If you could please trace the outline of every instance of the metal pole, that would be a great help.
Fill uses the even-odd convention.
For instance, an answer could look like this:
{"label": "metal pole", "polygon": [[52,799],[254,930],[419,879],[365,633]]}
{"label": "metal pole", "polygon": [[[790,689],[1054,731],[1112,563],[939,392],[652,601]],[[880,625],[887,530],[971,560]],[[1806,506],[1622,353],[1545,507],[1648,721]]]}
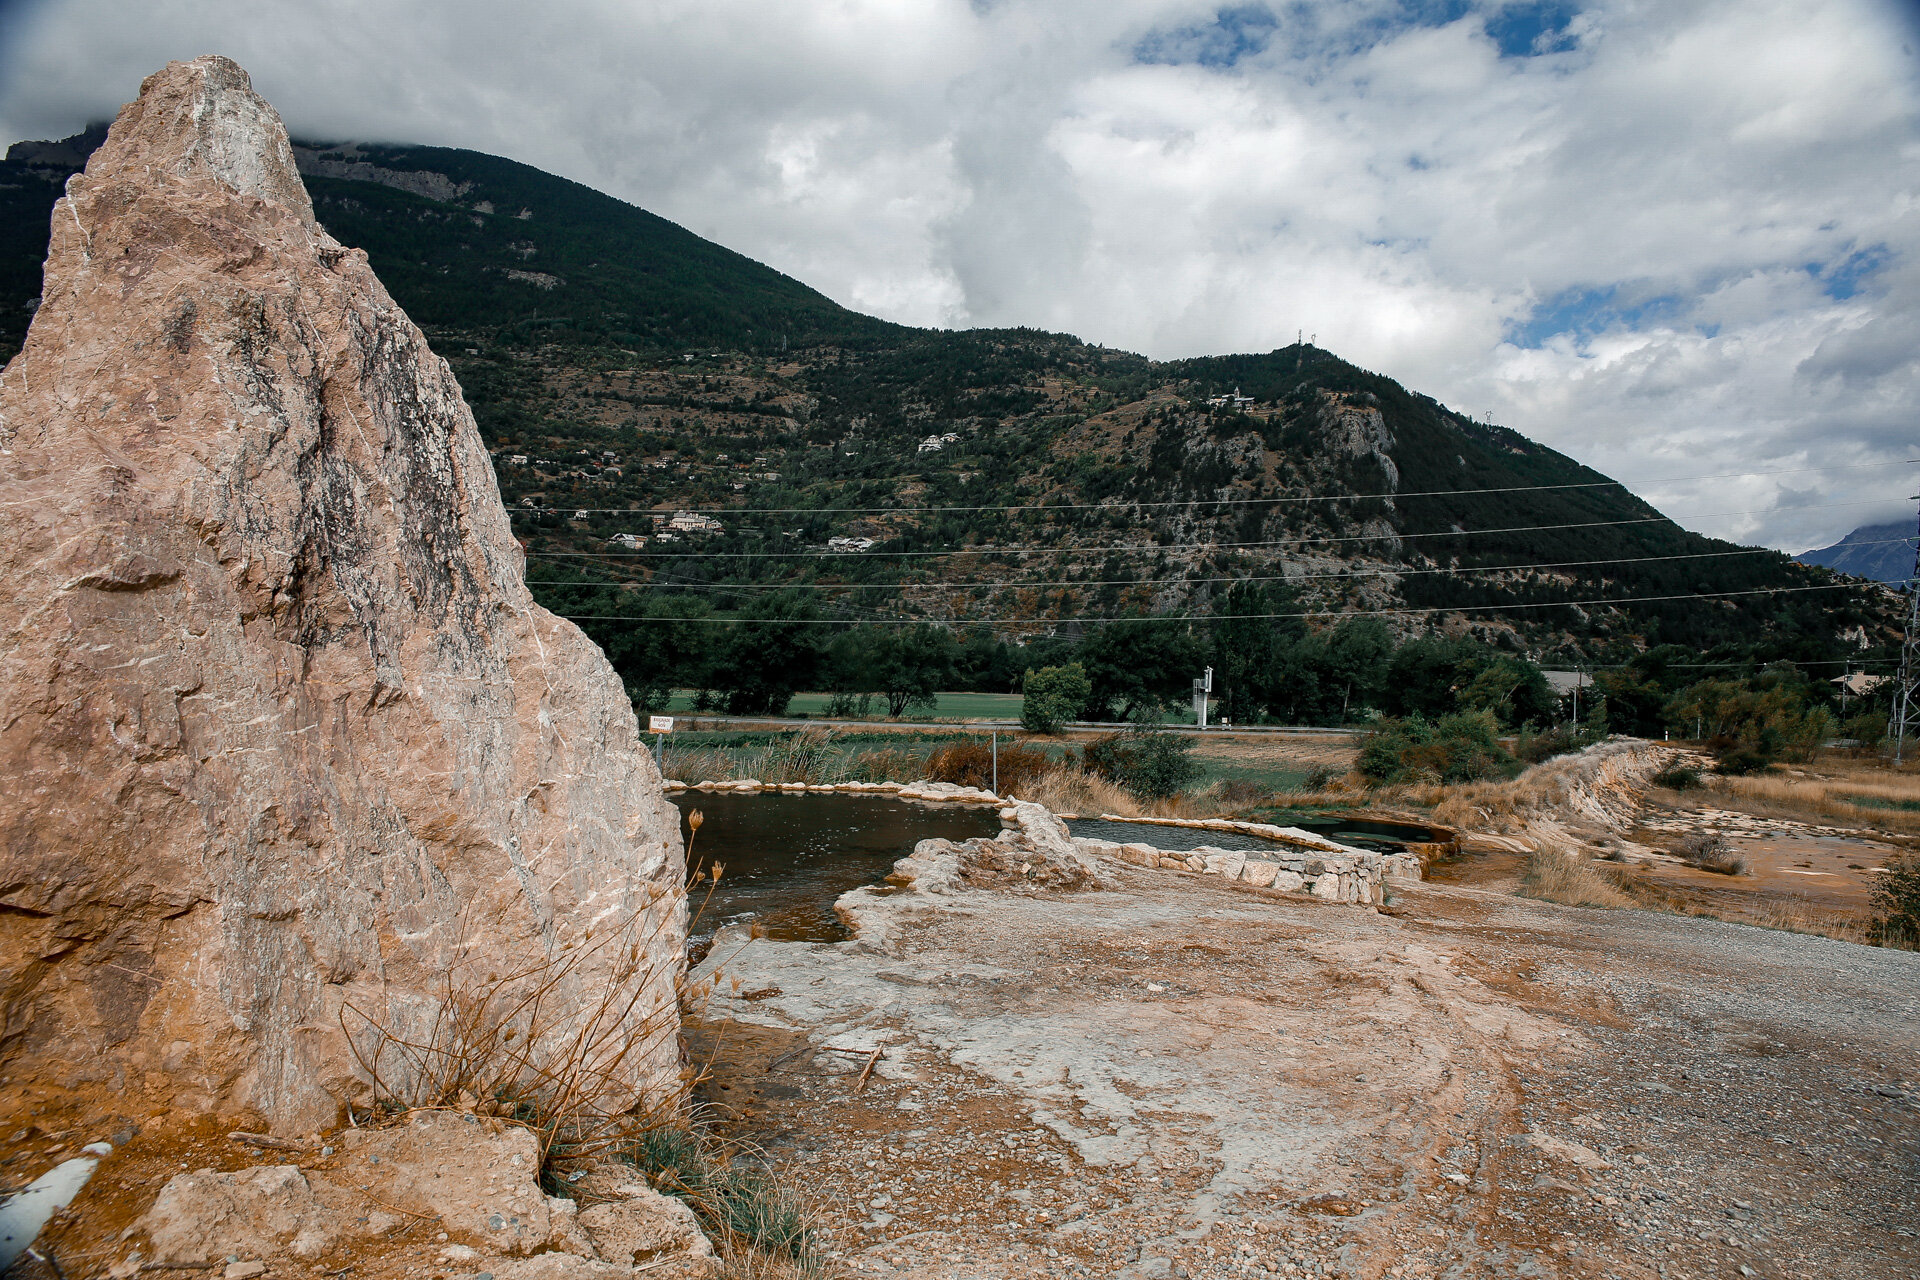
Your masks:
{"label": "metal pole", "polygon": [[997,763],[998,741],[997,728],[992,733],[992,791],[998,796]]}
{"label": "metal pole", "polygon": [[1920,518],[1916,520],[1916,555],[1913,573],[1908,582],[1909,600],[1900,668],[1888,733],[1894,740],[1895,750],[1894,763],[1897,768],[1903,763],[1905,738],[1910,727],[1920,731],[1920,698],[1916,698],[1916,681],[1920,681]]}

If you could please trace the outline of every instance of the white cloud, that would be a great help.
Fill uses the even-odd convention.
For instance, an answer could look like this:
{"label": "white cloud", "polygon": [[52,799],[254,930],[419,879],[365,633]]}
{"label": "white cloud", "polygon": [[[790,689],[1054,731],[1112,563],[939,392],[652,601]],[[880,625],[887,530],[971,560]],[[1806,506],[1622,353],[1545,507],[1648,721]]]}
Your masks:
{"label": "white cloud", "polygon": [[[534,7],[493,1],[45,0],[6,19],[0,129],[11,137],[56,136],[113,110],[160,61],[216,50],[238,58],[299,133],[454,144],[509,155],[623,196],[811,283],[848,305],[915,324],[1033,324],[1160,356],[1269,349],[1305,330],[1339,353],[1471,412],[1483,411],[1635,485],[1695,528],[1796,548],[1828,540],[1914,491],[1894,460],[1920,455],[1912,413],[1920,322],[1920,32],[1892,0],[1593,0],[1564,23],[1528,21],[1562,6],[1482,0],[1449,22],[1410,23],[1399,0],[1223,5],[1180,0],[582,0]],[[1821,465],[1856,469],[1688,484],[1669,476]]]}

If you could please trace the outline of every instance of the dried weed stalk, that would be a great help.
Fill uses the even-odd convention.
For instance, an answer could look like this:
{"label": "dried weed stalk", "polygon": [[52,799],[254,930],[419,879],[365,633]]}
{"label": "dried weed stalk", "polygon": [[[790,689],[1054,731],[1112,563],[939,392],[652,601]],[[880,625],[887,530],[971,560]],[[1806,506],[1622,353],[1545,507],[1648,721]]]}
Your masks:
{"label": "dried weed stalk", "polygon": [[676,1051],[685,960],[678,939],[665,934],[682,914],[673,890],[648,885],[644,902],[614,927],[502,969],[465,948],[437,974],[434,1011],[426,1029],[414,1034],[348,1002],[340,1011],[340,1022],[377,1107],[388,1110],[442,1108],[499,1116],[530,1129],[539,1139],[543,1164],[592,1155],[629,1134],[671,1120],[681,1105],[681,1088],[662,1089],[647,1079],[647,1064]]}

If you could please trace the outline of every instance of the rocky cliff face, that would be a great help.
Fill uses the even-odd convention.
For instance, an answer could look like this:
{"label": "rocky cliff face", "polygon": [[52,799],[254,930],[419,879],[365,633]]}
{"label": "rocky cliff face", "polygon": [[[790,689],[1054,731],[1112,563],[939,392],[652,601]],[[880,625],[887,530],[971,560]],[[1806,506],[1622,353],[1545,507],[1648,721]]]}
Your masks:
{"label": "rocky cliff face", "polygon": [[174,1105],[256,1112],[284,1130],[328,1124],[368,1085],[348,1036],[367,1054],[380,1026],[424,1041],[446,996],[528,968],[559,980],[549,1014],[599,1009],[645,1042],[608,1066],[615,1089],[657,1101],[677,1088],[673,1008],[685,918],[680,832],[615,673],[577,629],[533,604],[486,454],[454,379],[366,264],[317,225],[279,118],[230,60],[173,63],[147,81],[55,209],[43,299],[23,352],[0,375],[0,1056],[7,1074],[92,1079]]}

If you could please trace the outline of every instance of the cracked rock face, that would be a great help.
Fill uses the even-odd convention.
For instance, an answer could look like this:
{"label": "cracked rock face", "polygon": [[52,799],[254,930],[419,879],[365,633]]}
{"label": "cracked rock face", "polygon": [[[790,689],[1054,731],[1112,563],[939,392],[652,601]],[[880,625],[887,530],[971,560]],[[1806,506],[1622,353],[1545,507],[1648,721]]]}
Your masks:
{"label": "cracked rock face", "polygon": [[[278,116],[226,58],[169,64],[148,80],[54,211],[43,298],[23,351],[0,375],[0,1057],[14,1078],[95,1079],[179,1106],[259,1114],[283,1131],[327,1126],[369,1086],[362,1061],[382,1028],[425,1039],[446,991],[567,956],[550,1013],[616,992],[629,1030],[670,1019],[685,930],[680,832],[619,681],[595,645],[532,602],[487,455],[454,378],[367,266],[316,224]],[[614,1090],[659,1102],[679,1087],[672,1032],[648,1038],[612,1068]]]}

